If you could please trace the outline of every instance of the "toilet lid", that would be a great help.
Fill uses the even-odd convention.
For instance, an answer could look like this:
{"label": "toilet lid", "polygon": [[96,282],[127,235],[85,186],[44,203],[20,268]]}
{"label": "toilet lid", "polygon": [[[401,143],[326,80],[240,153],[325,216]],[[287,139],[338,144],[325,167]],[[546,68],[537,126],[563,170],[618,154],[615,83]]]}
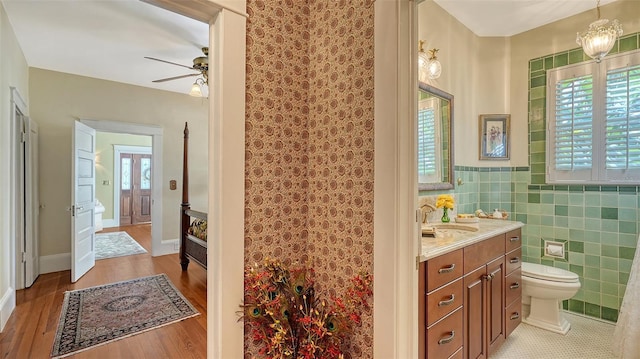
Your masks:
{"label": "toilet lid", "polygon": [[552,281],[559,282],[575,282],[579,280],[579,276],[572,272],[562,269],[539,264],[533,263],[523,262],[521,268],[523,276],[539,279]]}

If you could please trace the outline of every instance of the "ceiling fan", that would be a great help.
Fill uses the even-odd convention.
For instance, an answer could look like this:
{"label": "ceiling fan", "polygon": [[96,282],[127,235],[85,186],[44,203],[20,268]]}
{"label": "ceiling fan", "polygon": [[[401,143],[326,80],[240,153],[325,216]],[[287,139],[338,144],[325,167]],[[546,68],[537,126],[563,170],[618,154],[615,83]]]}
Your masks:
{"label": "ceiling fan", "polygon": [[182,78],[197,76],[202,75],[204,79],[204,83],[208,85],[208,47],[203,47],[202,50],[204,56],[197,57],[193,59],[193,66],[189,66],[176,63],[164,60],[151,57],[144,57],[147,59],[166,63],[186,68],[197,72],[195,73],[178,76],[151,81],[157,83],[174,80]]}

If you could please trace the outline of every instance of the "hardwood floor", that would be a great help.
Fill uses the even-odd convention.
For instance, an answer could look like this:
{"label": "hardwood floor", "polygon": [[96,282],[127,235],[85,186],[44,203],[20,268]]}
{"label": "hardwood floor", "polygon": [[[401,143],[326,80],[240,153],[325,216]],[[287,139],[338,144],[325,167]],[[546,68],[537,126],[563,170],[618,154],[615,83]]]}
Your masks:
{"label": "hardwood floor", "polygon": [[106,259],[96,261],[96,266],[75,283],[70,283],[70,271],[51,273],[40,275],[32,287],[24,290],[17,291],[17,308],[9,319],[4,332],[0,334],[0,358],[49,358],[55,335],[65,291],[84,288],[151,275],[165,273],[176,287],[192,304],[201,314],[195,317],[126,338],[79,353],[68,358],[206,358],[206,270],[193,262],[185,273],[181,270],[177,254],[155,257],[151,257],[151,224],[140,225],[112,228],[104,231],[126,231],[146,249],[149,253],[130,256]]}

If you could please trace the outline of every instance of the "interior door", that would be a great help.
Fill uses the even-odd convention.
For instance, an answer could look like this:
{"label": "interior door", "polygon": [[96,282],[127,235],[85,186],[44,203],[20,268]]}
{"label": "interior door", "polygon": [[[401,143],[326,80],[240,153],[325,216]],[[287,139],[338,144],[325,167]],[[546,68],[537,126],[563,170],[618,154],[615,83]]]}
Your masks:
{"label": "interior door", "polygon": [[38,245],[39,237],[39,203],[38,180],[38,128],[37,123],[26,116],[25,121],[26,144],[25,147],[25,217],[26,221],[25,232],[25,287],[30,287],[39,275],[39,249]]}
{"label": "interior door", "polygon": [[75,120],[74,124],[73,139],[72,180],[73,184],[72,193],[72,234],[71,253],[72,257],[71,274],[71,281],[75,282],[95,265],[95,177],[95,130]]}
{"label": "interior door", "polygon": [[15,200],[16,242],[18,246],[16,265],[16,288],[21,289],[26,288],[26,257],[30,256],[27,252],[27,218],[28,210],[26,190],[27,185],[26,168],[28,162],[27,157],[26,148],[28,145],[25,124],[26,118],[20,110],[16,108],[15,112],[16,126],[16,153]]}

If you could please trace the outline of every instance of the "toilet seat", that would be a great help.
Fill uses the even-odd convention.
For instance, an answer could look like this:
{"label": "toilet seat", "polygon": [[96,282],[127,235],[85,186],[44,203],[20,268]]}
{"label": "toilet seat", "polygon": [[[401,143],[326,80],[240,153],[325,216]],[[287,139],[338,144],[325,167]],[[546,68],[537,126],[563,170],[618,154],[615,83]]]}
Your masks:
{"label": "toilet seat", "polygon": [[522,272],[522,276],[543,280],[557,282],[570,283],[579,282],[579,276],[572,272],[562,269],[534,263],[523,262],[521,268]]}

